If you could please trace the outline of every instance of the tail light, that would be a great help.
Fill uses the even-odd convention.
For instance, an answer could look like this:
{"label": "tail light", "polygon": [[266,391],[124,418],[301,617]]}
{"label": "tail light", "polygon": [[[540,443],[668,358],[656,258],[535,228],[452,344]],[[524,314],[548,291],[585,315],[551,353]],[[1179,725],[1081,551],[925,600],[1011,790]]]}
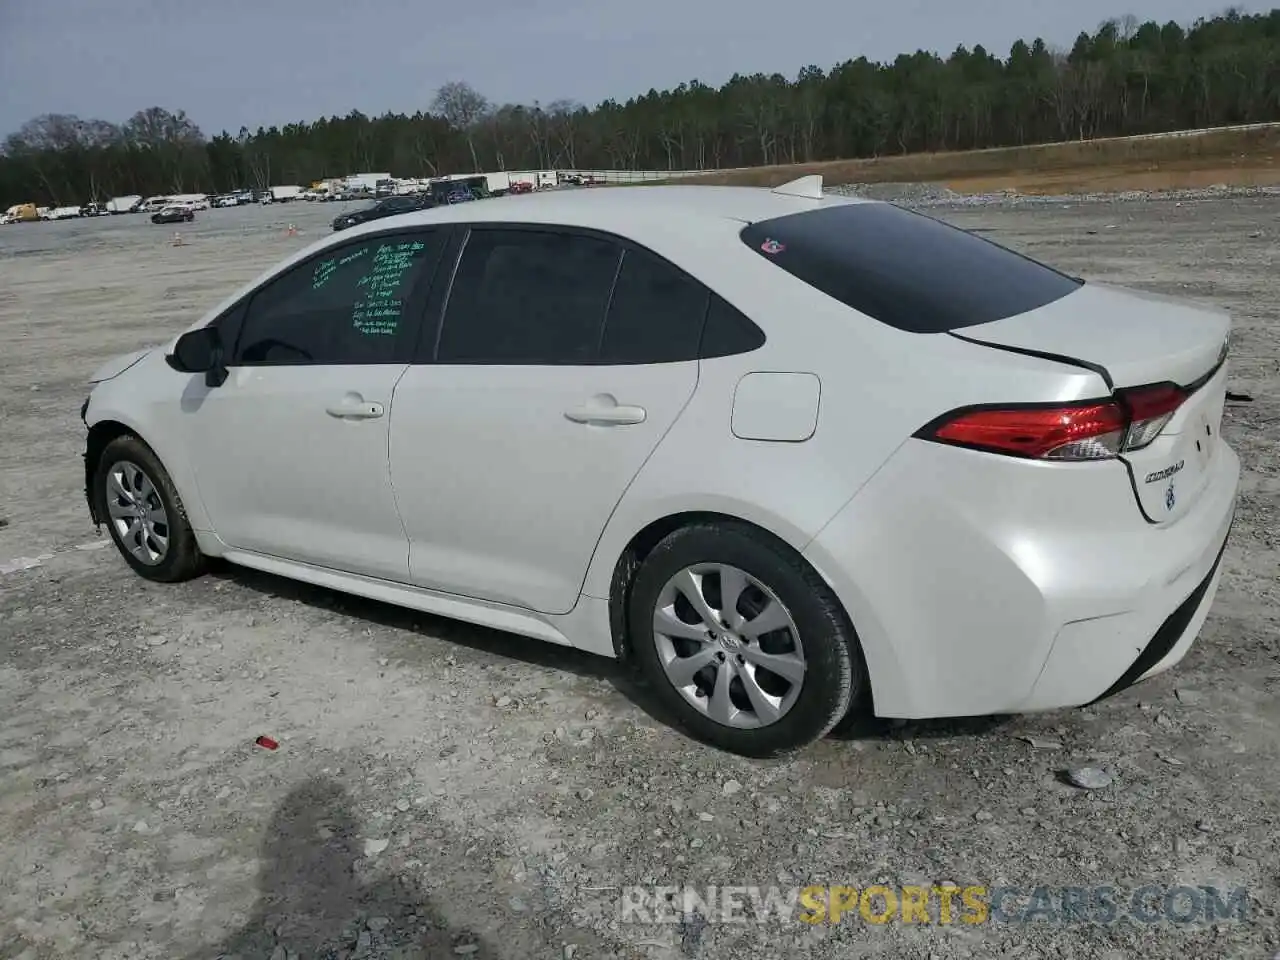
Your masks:
{"label": "tail light", "polygon": [[1173,384],[1162,384],[1120,392],[1120,401],[1126,405],[1130,422],[1123,450],[1138,450],[1150,444],[1161,432],[1187,397],[1185,392]]}
{"label": "tail light", "polygon": [[1074,461],[1105,459],[1149,445],[1162,431],[1186,397],[1185,392],[1170,383],[1118,392],[1114,399],[1047,405],[984,406],[962,409],[931,423],[916,434],[920,438],[994,453],[1045,460]]}

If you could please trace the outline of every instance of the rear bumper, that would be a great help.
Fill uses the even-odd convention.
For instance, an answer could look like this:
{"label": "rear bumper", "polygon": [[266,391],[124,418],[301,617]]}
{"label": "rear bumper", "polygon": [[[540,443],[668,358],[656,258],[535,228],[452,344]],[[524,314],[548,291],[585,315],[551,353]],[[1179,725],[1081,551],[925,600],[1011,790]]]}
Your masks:
{"label": "rear bumper", "polygon": [[1231,448],[1220,444],[1202,494],[1189,513],[1162,527],[1146,523],[1134,508],[1128,475],[1121,463],[1066,465],[1018,461],[910,440],[804,551],[841,597],[858,631],[870,674],[877,715],[908,718],[967,716],[1047,710],[1090,703],[1173,666],[1187,653],[1207,615],[1221,575],[1220,561],[1235,508],[1240,463]]}
{"label": "rear bumper", "polygon": [[1198,634],[1214,598],[1220,578],[1222,559],[1229,537],[1224,538],[1218,554],[1209,572],[1193,592],[1163,622],[1142,652],[1117,680],[1093,702],[1106,699],[1150,677],[1169,669],[1183,658]]}

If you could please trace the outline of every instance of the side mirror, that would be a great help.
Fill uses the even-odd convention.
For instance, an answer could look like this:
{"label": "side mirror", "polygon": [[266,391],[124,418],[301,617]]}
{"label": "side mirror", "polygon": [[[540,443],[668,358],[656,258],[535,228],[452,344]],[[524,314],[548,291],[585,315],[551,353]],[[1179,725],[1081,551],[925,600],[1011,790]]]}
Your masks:
{"label": "side mirror", "polygon": [[166,356],[166,361],[171,368],[184,373],[205,373],[206,386],[218,387],[227,379],[227,371],[223,363],[222,346],[218,329],[213,325],[184,333],[175,344],[173,353]]}

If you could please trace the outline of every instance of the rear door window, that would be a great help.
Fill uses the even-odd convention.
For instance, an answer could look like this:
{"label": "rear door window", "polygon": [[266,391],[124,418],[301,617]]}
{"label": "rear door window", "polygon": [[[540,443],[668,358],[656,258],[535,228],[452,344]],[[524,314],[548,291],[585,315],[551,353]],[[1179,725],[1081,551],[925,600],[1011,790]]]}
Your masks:
{"label": "rear door window", "polygon": [[600,351],[600,362],[615,364],[643,364],[697,360],[710,291],[706,287],[661,258],[645,250],[629,247],[625,252],[611,298]]}
{"label": "rear door window", "polygon": [[1073,292],[1083,282],[985,239],[923,215],[886,203],[847,203],[753,223],[740,232],[743,242],[780,268],[848,306],[894,328],[913,333],[939,333],[999,320],[1041,307]]}
{"label": "rear door window", "polygon": [[763,331],[748,318],[718,295],[712,293],[701,344],[700,356],[705,359],[729,356],[753,351],[763,346],[766,341]]}
{"label": "rear door window", "polygon": [[437,354],[437,363],[540,364],[588,364],[596,361],[610,293],[618,270],[622,247],[608,240],[571,231],[473,228],[466,242],[449,294]]}

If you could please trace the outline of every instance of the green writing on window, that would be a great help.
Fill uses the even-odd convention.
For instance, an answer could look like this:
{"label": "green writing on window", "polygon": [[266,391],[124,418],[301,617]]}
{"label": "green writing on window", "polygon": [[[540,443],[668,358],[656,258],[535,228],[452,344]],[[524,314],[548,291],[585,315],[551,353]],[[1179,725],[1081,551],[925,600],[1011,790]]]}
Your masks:
{"label": "green writing on window", "polygon": [[318,263],[313,270],[313,290],[319,290],[326,284],[333,274],[338,263],[333,259],[328,259]]}
{"label": "green writing on window", "polygon": [[349,254],[338,261],[338,266],[344,266],[367,255],[371,248],[367,246],[359,249]]}
{"label": "green writing on window", "polygon": [[404,297],[407,292],[403,288],[410,269],[420,257],[426,245],[420,241],[404,241],[397,243],[382,243],[372,257],[368,271],[356,283],[359,298],[353,306],[352,323],[356,330],[369,335],[395,335],[404,306]]}

